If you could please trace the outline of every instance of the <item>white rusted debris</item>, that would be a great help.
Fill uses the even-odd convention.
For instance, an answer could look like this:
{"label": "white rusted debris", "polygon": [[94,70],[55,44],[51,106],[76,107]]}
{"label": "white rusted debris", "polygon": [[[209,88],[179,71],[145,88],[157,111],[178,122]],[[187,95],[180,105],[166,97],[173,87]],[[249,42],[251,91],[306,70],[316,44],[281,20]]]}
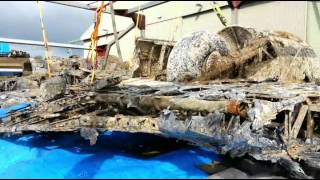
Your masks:
{"label": "white rusted debris", "polygon": [[[289,33],[273,32],[258,32],[254,29],[233,26],[225,29],[214,35],[202,31],[185,37],[173,47],[173,43],[149,40],[137,44],[143,46],[154,46],[158,53],[150,48],[141,48],[136,57],[150,58],[139,61],[142,68],[131,69],[124,63],[120,63],[114,58],[106,62],[115,65],[113,69],[108,63],[105,68],[97,69],[95,81],[90,83],[90,70],[86,70],[86,61],[64,63],[57,61],[54,67],[58,71],[51,80],[45,75],[30,75],[25,83],[18,78],[10,78],[0,81],[0,106],[5,108],[20,102],[29,102],[33,105],[21,111],[9,111],[6,117],[1,119],[0,133],[49,132],[80,132],[81,136],[90,141],[91,145],[95,144],[100,132],[109,131],[141,132],[179,139],[207,148],[220,154],[227,154],[233,157],[242,157],[246,155],[261,161],[269,161],[281,165],[292,178],[307,178],[314,175],[307,168],[320,169],[319,162],[320,138],[319,134],[320,88],[317,84],[318,74],[316,57],[312,49],[305,43]],[[288,63],[291,71],[286,70]],[[167,78],[172,82],[163,81]],[[135,78],[127,77],[131,74]]]}

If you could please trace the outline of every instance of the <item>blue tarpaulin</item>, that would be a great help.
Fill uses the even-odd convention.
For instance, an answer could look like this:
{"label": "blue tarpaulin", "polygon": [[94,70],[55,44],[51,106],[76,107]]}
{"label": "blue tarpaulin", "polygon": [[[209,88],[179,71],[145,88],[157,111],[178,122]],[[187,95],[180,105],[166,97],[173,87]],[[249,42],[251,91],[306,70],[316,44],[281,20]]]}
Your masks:
{"label": "blue tarpaulin", "polygon": [[[96,145],[90,146],[88,141],[81,138],[79,134],[75,133],[35,134],[31,134],[4,138],[0,138],[0,177],[3,178],[97,178],[206,178],[207,174],[198,168],[197,165],[210,163],[218,158],[217,155],[206,150],[194,147],[186,147],[148,158],[143,158],[128,152],[128,147],[140,146],[145,143],[158,144],[164,140],[157,136],[136,133],[132,134],[128,133],[112,132],[108,132],[100,135]],[[21,110],[32,105],[29,103],[24,103],[5,108],[0,108],[0,118],[7,117],[10,112]]]}
{"label": "blue tarpaulin", "polygon": [[22,76],[22,72],[1,72],[0,70],[0,76],[16,76],[21,77]]}
{"label": "blue tarpaulin", "polygon": [[25,109],[27,107],[31,106],[31,103],[24,103],[15,105],[5,108],[0,108],[0,118],[4,118],[7,117],[10,112],[12,112]]}
{"label": "blue tarpaulin", "polygon": [[8,43],[0,43],[0,55],[6,55],[10,53],[10,47]]}
{"label": "blue tarpaulin", "polygon": [[31,134],[18,137],[14,136],[0,139],[0,177],[3,178],[207,178],[208,175],[197,167],[198,164],[209,163],[218,158],[217,155],[206,150],[193,147],[185,147],[162,154],[148,158],[142,158],[126,151],[125,147],[136,144],[148,141],[156,144],[162,140],[158,137],[142,134],[134,134],[114,132],[108,134],[100,135],[96,145],[90,146],[88,141],[80,137],[79,134],[74,133],[50,134]]}

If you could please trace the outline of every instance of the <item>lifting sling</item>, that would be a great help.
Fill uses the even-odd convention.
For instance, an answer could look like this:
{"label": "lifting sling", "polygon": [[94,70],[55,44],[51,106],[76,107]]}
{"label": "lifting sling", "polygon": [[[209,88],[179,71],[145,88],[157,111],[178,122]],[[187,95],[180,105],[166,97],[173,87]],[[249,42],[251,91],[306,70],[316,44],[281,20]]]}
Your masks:
{"label": "lifting sling", "polygon": [[221,10],[220,6],[215,1],[211,2],[213,3],[213,10],[217,15],[219,19],[224,26],[227,26],[227,21]]}
{"label": "lifting sling", "polygon": [[91,83],[93,83],[95,76],[95,65],[96,57],[97,51],[96,53],[97,46],[98,40],[97,42],[98,37],[99,27],[101,19],[101,16],[104,9],[104,1],[102,1],[100,8],[99,7],[96,11],[95,18],[95,24],[94,29],[91,35],[91,43],[89,55],[90,60],[91,64]]}
{"label": "lifting sling", "polygon": [[41,2],[39,1],[37,1],[38,9],[39,9],[40,21],[42,30],[42,34],[44,43],[45,51],[45,58],[47,62],[48,70],[48,74],[49,78],[52,77],[51,67],[52,63],[51,59],[49,55],[49,51],[47,35],[45,29],[43,21],[43,15],[42,11]]}

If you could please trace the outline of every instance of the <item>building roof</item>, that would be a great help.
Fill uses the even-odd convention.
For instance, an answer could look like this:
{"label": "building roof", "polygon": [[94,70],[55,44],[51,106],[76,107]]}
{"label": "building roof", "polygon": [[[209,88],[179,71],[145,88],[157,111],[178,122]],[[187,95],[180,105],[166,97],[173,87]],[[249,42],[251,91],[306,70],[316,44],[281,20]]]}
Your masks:
{"label": "building roof", "polygon": [[[202,13],[200,12],[211,10],[212,8],[212,1],[169,1],[169,2],[141,11],[141,15],[142,14],[146,15],[146,25],[151,24],[172,19],[183,16],[187,16],[193,14]],[[100,37],[98,44],[102,45],[106,44],[113,39],[113,32],[111,16],[110,14],[105,13],[102,17],[99,29],[99,37],[104,36],[102,40]],[[130,9],[138,6],[139,4],[142,5],[152,1],[117,1],[114,5],[114,9]],[[119,16],[115,16],[116,20],[117,31],[120,32],[127,28],[133,22],[131,18]],[[80,39],[84,41],[90,39],[91,34],[93,30],[94,24],[93,24],[81,35]],[[218,1],[217,3],[222,7],[228,5],[227,1]],[[164,11],[167,13],[162,13]]]}

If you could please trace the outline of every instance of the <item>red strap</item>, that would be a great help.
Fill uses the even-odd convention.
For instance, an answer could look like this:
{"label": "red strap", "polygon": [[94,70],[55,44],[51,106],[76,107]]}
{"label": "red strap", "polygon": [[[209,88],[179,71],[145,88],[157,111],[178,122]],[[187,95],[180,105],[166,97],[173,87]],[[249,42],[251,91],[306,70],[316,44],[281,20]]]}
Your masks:
{"label": "red strap", "polygon": [[240,6],[241,2],[242,1],[231,1],[233,8],[238,8]]}

